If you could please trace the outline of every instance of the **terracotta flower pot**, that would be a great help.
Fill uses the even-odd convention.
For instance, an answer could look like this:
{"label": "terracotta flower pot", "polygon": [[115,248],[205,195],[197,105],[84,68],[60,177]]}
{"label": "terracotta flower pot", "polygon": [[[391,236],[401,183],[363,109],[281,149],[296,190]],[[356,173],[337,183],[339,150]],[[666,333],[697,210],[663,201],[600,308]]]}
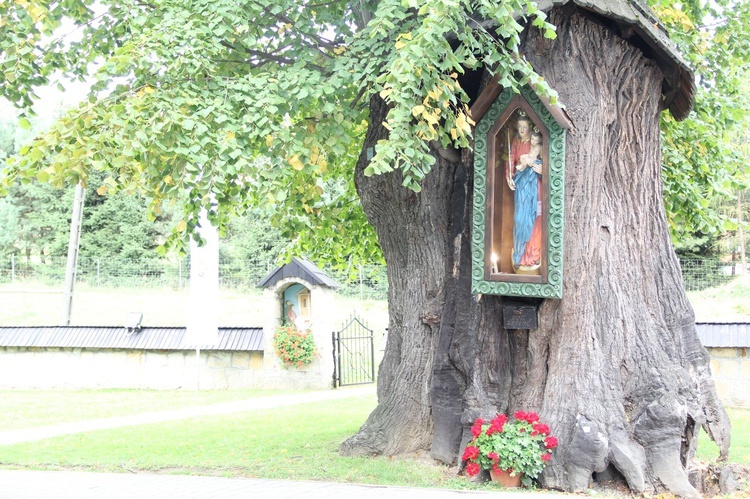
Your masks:
{"label": "terracotta flower pot", "polygon": [[504,487],[521,487],[521,474],[519,473],[514,476],[511,476],[509,471],[505,470],[501,470],[498,472],[493,471],[495,470],[490,469],[489,471],[492,481],[497,483]]}

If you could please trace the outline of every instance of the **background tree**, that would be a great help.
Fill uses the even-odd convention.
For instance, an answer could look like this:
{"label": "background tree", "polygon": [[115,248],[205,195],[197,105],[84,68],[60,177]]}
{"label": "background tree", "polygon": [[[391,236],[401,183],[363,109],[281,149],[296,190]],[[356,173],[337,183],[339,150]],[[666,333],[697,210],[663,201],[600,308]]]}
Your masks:
{"label": "background tree", "polygon": [[5,199],[0,199],[0,256],[5,257],[15,252],[15,243],[17,238],[18,226],[18,213],[16,208]]}
{"label": "background tree", "polygon": [[[107,185],[103,183],[105,176],[99,171],[92,175],[93,184],[103,184],[99,191],[89,192],[85,199],[80,255],[84,257],[123,258],[135,261],[152,260],[158,257],[155,249],[164,242],[170,231],[172,223],[167,225],[173,210],[148,219],[147,203],[143,198],[119,193],[107,196]],[[24,255],[26,263],[30,263],[32,254],[44,262],[47,256],[64,257],[67,253],[73,197],[73,188],[57,189],[47,183],[33,179],[25,183],[12,186],[1,202],[2,212],[0,225],[3,229],[4,253],[19,253]],[[0,150],[10,156],[18,152],[22,145],[38,134],[43,133],[53,120],[51,116],[29,121],[29,129],[25,130],[18,125],[18,118],[11,109],[0,122]]]}
{"label": "background tree", "polygon": [[[707,355],[697,340],[692,312],[683,291],[663,209],[658,119],[663,79],[660,69],[645,59],[637,38],[626,44],[606,17],[569,3],[550,12],[552,24],[531,1],[379,1],[310,3],[266,1],[155,2],[96,3],[96,13],[83,0],[52,4],[41,1],[0,6],[0,46],[5,73],[0,73],[1,91],[20,107],[30,105],[29,90],[60,69],[75,76],[97,71],[90,102],[62,118],[56,127],[26,148],[5,172],[7,180],[34,177],[60,185],[89,180],[91,171],[105,171],[108,189],[143,192],[157,212],[166,201],[185,196],[185,217],[175,225],[175,235],[190,233],[203,206],[220,226],[249,206],[263,206],[277,220],[291,220],[297,247],[324,256],[330,240],[361,257],[377,256],[376,236],[389,270],[389,336],[378,384],[379,404],[359,433],[341,445],[348,454],[396,453],[430,448],[434,457],[453,463],[474,417],[517,408],[540,411],[562,443],[543,477],[544,485],[571,490],[586,489],[593,473],[616,467],[633,490],[666,489],[685,495],[694,494],[683,469],[694,448],[697,427],[704,426],[726,454],[729,444],[728,421],[710,380]],[[501,328],[503,298],[470,294],[471,121],[467,110],[493,72],[505,88],[529,84],[556,103],[555,87],[577,127],[567,146],[564,299],[541,302],[538,330],[506,332]],[[84,26],[80,40],[48,37],[65,16]],[[512,13],[524,12],[518,23]]]}
{"label": "background tree", "polygon": [[[156,249],[168,236],[172,222],[172,209],[163,210],[158,216],[148,217],[147,203],[142,197],[130,196],[120,192],[108,195],[105,187],[96,191],[88,192],[85,199],[81,241],[80,255],[87,257],[102,257],[106,258],[117,257],[138,261],[158,259]],[[104,175],[98,172],[91,178],[95,184],[103,181]]]}
{"label": "background tree", "polygon": [[[749,194],[746,189],[737,189],[737,198],[735,215],[737,222],[737,228],[735,232],[736,241],[729,243],[730,248],[735,248],[739,255],[739,259],[741,266],[741,273],[746,273],[750,270],[747,265],[747,236],[750,226],[750,203],[748,203]],[[750,185],[750,134],[748,134],[741,145],[740,150],[745,160],[746,167],[743,178],[745,185]]]}
{"label": "background tree", "polygon": [[230,220],[229,226],[220,243],[220,275],[240,276],[241,282],[235,282],[236,287],[242,284],[251,289],[255,289],[260,281],[273,269],[284,249],[289,243],[281,234],[281,230],[270,223],[269,219],[265,217],[262,210],[251,210],[247,215]]}
{"label": "background tree", "polygon": [[18,228],[15,244],[17,251],[25,256],[26,264],[30,262],[32,254],[39,257],[44,263],[46,256],[66,256],[70,227],[70,220],[73,197],[72,189],[61,190],[37,181],[33,181],[27,184],[14,186],[8,194],[6,201],[13,205],[18,216],[17,223]]}
{"label": "background tree", "polygon": [[[93,185],[101,185],[99,192],[91,191],[86,195],[80,255],[84,257],[110,259],[117,258],[140,262],[157,258],[156,248],[162,244],[170,233],[174,209],[170,208],[150,221],[147,212],[148,202],[142,197],[117,192],[111,195],[103,173],[95,171],[90,180]],[[73,188],[58,189],[34,180],[24,184],[14,185],[0,202],[0,254],[20,253],[26,255],[27,263],[32,253],[44,260],[47,255],[58,257],[67,255]],[[285,243],[278,228],[274,228],[259,209],[253,216],[231,219],[222,250],[224,255],[238,261],[248,261],[250,269],[257,270],[262,278],[267,262],[274,262],[281,253]],[[0,120],[0,156],[3,160],[17,153],[23,144],[42,132],[54,122],[54,118],[59,112],[29,121],[29,130],[19,127],[17,112],[6,103],[2,103],[3,114]]]}
{"label": "background tree", "polygon": [[724,209],[727,204],[735,208],[737,193],[747,188],[748,163],[741,153],[741,148],[750,127],[750,100],[748,93],[750,38],[737,34],[746,33],[750,23],[750,10],[746,2],[684,2],[680,4],[654,0],[650,2],[698,76],[694,112],[681,124],[667,114],[662,115],[661,125],[663,138],[662,158],[666,208],[673,241],[679,254],[710,255],[722,250],[716,247],[724,231],[737,230],[737,217],[735,211]]}
{"label": "background tree", "polygon": [[[46,255],[65,255],[70,223],[70,211],[72,204],[72,190],[66,191],[58,190],[47,184],[41,184],[37,181],[30,181],[26,184],[13,186],[1,202],[4,206],[4,223],[0,222],[7,243],[4,247],[6,254],[19,253],[24,254],[28,265],[32,253],[44,260]],[[11,156],[17,153],[24,142],[28,142],[38,133],[42,132],[53,118],[27,120],[25,127],[19,126],[17,112],[5,102],[1,102],[0,107],[3,111],[3,117],[0,121],[0,155]]]}

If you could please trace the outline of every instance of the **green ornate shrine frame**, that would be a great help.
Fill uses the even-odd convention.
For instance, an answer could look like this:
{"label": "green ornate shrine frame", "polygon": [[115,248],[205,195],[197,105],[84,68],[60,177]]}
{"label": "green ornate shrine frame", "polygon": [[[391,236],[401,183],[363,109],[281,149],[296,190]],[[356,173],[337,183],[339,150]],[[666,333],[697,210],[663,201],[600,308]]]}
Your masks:
{"label": "green ornate shrine frame", "polygon": [[[475,127],[472,253],[472,293],[479,294],[548,298],[562,298],[563,261],[564,190],[565,144],[565,131],[538,96],[528,87],[522,87],[520,96],[509,89],[503,89]],[[531,279],[509,274],[491,273],[487,251],[490,234],[489,224],[494,218],[490,216],[488,202],[488,143],[495,141],[489,137],[491,129],[507,112],[511,106],[531,109],[542,122],[548,133],[548,163],[546,173],[548,180],[542,184],[547,196],[546,235],[546,265],[542,266],[542,275]]]}

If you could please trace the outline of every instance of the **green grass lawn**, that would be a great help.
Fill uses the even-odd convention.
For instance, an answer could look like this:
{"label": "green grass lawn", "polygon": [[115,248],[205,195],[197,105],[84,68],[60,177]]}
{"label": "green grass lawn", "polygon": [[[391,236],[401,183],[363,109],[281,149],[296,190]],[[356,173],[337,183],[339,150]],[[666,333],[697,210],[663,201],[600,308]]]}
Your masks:
{"label": "green grass lawn", "polygon": [[360,457],[341,457],[336,450],[343,440],[356,432],[376,404],[375,396],[368,396],[253,412],[91,432],[60,437],[37,442],[0,447],[0,466],[16,466],[36,468],[52,468],[67,467],[95,470],[124,470],[287,479],[302,479],[432,487],[475,488],[479,487],[455,476],[455,469],[439,466],[428,460]]}
{"label": "green grass lawn", "polygon": [[281,394],[296,393],[291,390],[282,391],[258,390],[205,391],[114,390],[0,390],[0,430],[10,430],[116,416],[124,416],[148,412],[185,408]]}
{"label": "green grass lawn", "polygon": [[[438,465],[420,455],[398,457],[341,457],[336,450],[343,440],[356,432],[376,405],[375,395],[258,411],[96,431],[0,447],[0,466],[45,469],[69,468],[82,470],[115,471],[125,470],[166,473],[339,481],[378,484],[477,489],[492,486],[475,484],[462,477],[456,477],[456,468]],[[33,418],[34,424],[47,424],[64,415],[71,418],[79,413],[70,407],[88,406],[83,415],[101,417],[110,414],[113,406],[124,402],[132,413],[138,408],[149,410],[224,401],[236,398],[241,393],[243,397],[259,395],[251,392],[198,392],[107,391],[41,392],[0,392],[0,425],[6,429],[20,418]],[[750,465],[750,410],[729,410],[733,426],[730,462]],[[697,457],[702,460],[715,459],[719,451],[704,435],[700,436]]]}
{"label": "green grass lawn", "polygon": [[[750,465],[750,409],[735,409],[729,408],[727,410],[732,426],[729,462],[747,465]],[[719,454],[719,448],[709,438],[703,430],[700,430],[698,448],[696,454],[696,458],[707,461],[715,460]]]}
{"label": "green grass lawn", "polygon": [[693,308],[698,322],[712,322],[739,321],[750,322],[750,273],[736,277],[726,285],[686,293]]}

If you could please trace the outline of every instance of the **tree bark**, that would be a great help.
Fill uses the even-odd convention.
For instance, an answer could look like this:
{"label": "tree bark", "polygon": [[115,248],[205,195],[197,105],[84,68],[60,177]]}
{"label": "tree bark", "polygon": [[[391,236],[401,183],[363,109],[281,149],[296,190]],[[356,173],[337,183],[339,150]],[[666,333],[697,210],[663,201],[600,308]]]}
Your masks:
{"label": "tree bark", "polygon": [[[444,159],[436,152],[437,160],[432,172],[424,181],[419,194],[402,187],[402,178],[398,171],[378,176],[364,177],[365,155],[364,150],[354,176],[365,212],[375,227],[388,265],[389,295],[389,325],[385,352],[378,374],[378,406],[368,419],[364,429],[342,444],[341,452],[345,454],[396,454],[430,446],[432,423],[429,386],[438,330],[445,298],[446,272],[449,260],[445,243],[448,227],[447,205],[453,186],[457,163]],[[371,119],[373,123],[382,123],[387,112],[387,106],[377,95],[371,101]],[[368,131],[365,147],[371,147],[388,133],[382,126],[373,126]]]}
{"label": "tree bark", "polygon": [[[550,13],[559,35],[553,42],[530,30],[523,40],[523,53],[558,92],[576,128],[567,135],[566,153],[563,299],[539,301],[539,327],[535,330],[507,331],[501,328],[503,297],[470,294],[470,242],[473,154],[462,150],[459,162],[446,159],[436,151],[437,162],[417,195],[401,187],[399,172],[364,178],[365,153],[358,164],[356,180],[366,214],[376,230],[388,265],[390,325],[386,349],[378,380],[379,404],[358,433],[341,445],[343,454],[392,454],[430,448],[433,457],[447,463],[456,463],[474,419],[514,410],[538,411],[561,443],[540,479],[543,486],[570,491],[584,491],[598,472],[617,470],[633,491],[668,491],[683,496],[698,495],[688,482],[685,467],[695,448],[698,427],[703,426],[727,456],[730,426],[711,379],[708,355],[697,339],[693,311],[685,295],[679,265],[670,242],[662,197],[659,126],[662,73],[642,52],[593,18],[570,6]],[[387,133],[380,125],[387,109],[377,96],[371,104],[371,128],[364,148],[371,147]]]}

